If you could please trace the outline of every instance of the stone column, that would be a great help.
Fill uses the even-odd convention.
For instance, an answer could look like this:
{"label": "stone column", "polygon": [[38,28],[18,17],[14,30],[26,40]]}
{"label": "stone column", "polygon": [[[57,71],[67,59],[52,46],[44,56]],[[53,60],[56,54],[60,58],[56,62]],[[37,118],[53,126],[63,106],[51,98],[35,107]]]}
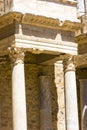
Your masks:
{"label": "stone column", "polygon": [[26,109],[26,102],[25,87],[25,83],[24,68],[24,52],[23,52],[19,49],[15,48],[11,48],[9,49],[10,51],[10,56],[12,60],[12,95],[13,111],[13,130],[27,130],[27,124]]}
{"label": "stone column", "polygon": [[64,60],[63,65],[64,63],[64,69],[65,85],[65,101],[66,117],[66,130],[79,130],[79,126],[78,121],[79,123],[78,118],[78,111],[77,98],[76,83],[75,68],[74,62],[74,58],[75,57],[72,56],[68,57],[68,58]]}
{"label": "stone column", "polygon": [[51,108],[51,104],[50,89],[50,77],[48,76],[41,76],[39,77],[40,83],[40,91],[41,97],[40,95],[41,100],[40,105],[40,130],[52,130],[52,123]]}

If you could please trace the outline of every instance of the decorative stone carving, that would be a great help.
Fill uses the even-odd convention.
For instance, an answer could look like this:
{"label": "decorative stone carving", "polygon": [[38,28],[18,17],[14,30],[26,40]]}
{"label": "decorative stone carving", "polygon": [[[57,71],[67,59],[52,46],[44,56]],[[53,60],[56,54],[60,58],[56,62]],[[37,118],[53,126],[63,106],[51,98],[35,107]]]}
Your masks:
{"label": "decorative stone carving", "polygon": [[44,16],[41,16],[27,13],[23,15],[22,13],[15,12],[11,12],[7,14],[0,18],[0,28],[2,28],[16,21],[17,22],[25,24],[33,25],[43,27],[55,29],[68,30],[72,31],[76,31],[82,28],[83,26],[84,25],[78,22],[73,22],[68,20],[62,21],[60,19],[48,18]]}
{"label": "decorative stone carving", "polygon": [[9,25],[10,24],[14,23],[16,21],[17,22],[21,22],[23,14],[14,12],[11,12],[6,15],[3,15],[3,17],[0,17],[0,28],[2,28]]}
{"label": "decorative stone carving", "polygon": [[8,49],[10,58],[11,58],[12,62],[16,63],[14,64],[23,63],[24,61],[24,57],[25,55],[22,49],[20,48],[13,47],[9,47]]}
{"label": "decorative stone carving", "polygon": [[64,72],[68,71],[72,71],[70,70],[75,71],[75,65],[74,56],[67,56],[67,58],[65,58],[63,62],[64,68]]}
{"label": "decorative stone carving", "polygon": [[41,16],[30,14],[26,14],[22,17],[22,21],[20,21],[24,24],[29,24],[38,26],[51,28],[54,29],[60,29],[67,30],[76,31],[82,28],[83,26],[81,23],[77,22],[73,22],[68,20],[62,21],[59,19],[48,18],[44,16],[43,17]]}

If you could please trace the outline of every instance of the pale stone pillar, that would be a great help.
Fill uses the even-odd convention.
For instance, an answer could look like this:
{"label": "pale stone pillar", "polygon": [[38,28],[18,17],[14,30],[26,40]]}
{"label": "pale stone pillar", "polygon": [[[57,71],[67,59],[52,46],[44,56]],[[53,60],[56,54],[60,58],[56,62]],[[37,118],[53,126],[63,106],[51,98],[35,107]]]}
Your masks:
{"label": "pale stone pillar", "polygon": [[12,67],[12,95],[13,111],[13,129],[16,130],[27,130],[27,124],[26,109],[26,104],[25,89],[25,83],[24,68],[24,62],[23,64],[24,58],[24,51],[23,53],[20,49],[14,48],[10,48],[10,57],[11,57],[13,62]]}
{"label": "pale stone pillar", "polygon": [[65,59],[63,63],[64,63],[64,72],[65,76],[64,74],[65,80],[65,100],[66,116],[66,130],[79,130],[79,126],[78,121],[79,123],[78,118],[78,111],[77,98],[76,83],[75,68],[74,62],[74,58],[71,56],[72,57],[67,57],[69,58]]}
{"label": "pale stone pillar", "polygon": [[40,96],[41,94],[40,99],[41,97],[40,106],[40,130],[52,130],[52,123],[51,108],[51,104],[50,89],[50,77],[48,76],[41,76],[39,77],[40,83]]}

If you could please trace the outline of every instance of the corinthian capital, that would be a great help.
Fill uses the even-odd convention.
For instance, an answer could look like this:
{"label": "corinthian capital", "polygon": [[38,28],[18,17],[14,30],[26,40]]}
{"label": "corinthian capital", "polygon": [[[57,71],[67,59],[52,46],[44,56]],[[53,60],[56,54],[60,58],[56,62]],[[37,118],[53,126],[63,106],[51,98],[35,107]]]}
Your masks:
{"label": "corinthian capital", "polygon": [[75,67],[74,56],[69,56],[65,58],[63,62],[64,68],[64,72],[69,71],[75,71]]}
{"label": "corinthian capital", "polygon": [[24,55],[25,57],[23,50],[20,48],[13,47],[9,47],[8,49],[10,58],[11,58],[12,62],[16,64],[19,63],[23,63],[24,61]]}

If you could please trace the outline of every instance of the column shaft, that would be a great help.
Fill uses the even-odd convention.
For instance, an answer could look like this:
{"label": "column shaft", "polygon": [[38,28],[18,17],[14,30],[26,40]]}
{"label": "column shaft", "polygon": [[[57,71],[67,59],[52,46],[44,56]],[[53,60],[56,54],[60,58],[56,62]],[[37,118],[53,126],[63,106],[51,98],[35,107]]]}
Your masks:
{"label": "column shaft", "polygon": [[12,95],[13,111],[13,129],[16,130],[27,130],[27,123],[26,108],[26,100],[25,87],[25,83],[24,68],[23,60],[24,58],[24,53],[16,49],[11,48],[13,49],[9,51],[12,53],[10,54],[12,55],[10,55],[13,61],[12,70]]}
{"label": "column shaft", "polygon": [[77,98],[76,83],[75,68],[73,61],[73,58],[69,58],[68,61],[64,61],[65,76],[65,99],[66,113],[66,129],[69,130],[79,130],[78,117],[78,111]]}
{"label": "column shaft", "polygon": [[52,130],[52,120],[51,111],[51,107],[50,92],[50,77],[48,76],[40,76],[39,80],[40,78],[40,91],[41,95],[40,99],[41,97],[40,110],[40,130]]}

